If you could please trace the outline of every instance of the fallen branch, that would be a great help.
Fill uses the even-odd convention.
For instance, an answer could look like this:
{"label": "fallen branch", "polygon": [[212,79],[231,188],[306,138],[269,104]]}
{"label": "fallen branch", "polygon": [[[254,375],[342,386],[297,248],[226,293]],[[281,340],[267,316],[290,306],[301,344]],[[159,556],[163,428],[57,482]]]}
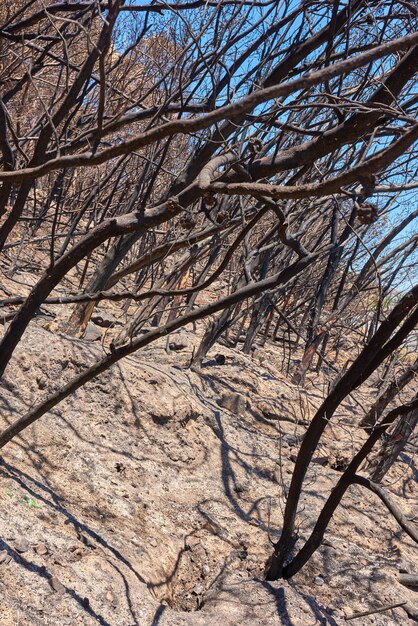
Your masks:
{"label": "fallen branch", "polygon": [[405,606],[408,603],[405,601],[402,602],[378,608],[363,612],[356,613],[351,616],[347,617],[346,616],[346,621],[348,621],[362,617],[363,617],[393,609]]}
{"label": "fallen branch", "polygon": [[404,574],[400,574],[398,579],[399,583],[406,587],[416,589],[418,589],[418,574],[408,574],[402,573]]}

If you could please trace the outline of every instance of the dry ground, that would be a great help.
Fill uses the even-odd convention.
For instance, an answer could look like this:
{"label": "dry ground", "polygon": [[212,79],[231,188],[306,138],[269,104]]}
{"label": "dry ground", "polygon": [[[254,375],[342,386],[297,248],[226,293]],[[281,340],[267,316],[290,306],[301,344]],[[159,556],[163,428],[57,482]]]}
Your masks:
{"label": "dry ground", "polygon": [[[60,405],[3,450],[0,467],[0,626],[35,625],[174,626],[257,625],[312,626],[317,624],[367,626],[413,624],[402,607],[346,622],[353,613],[404,601],[417,606],[416,594],[397,583],[398,570],[417,571],[416,548],[372,495],[353,487],[334,517],[324,545],[305,568],[290,582],[265,583],[263,569],[281,525],[283,490],[288,485],[300,437],[323,391],[314,377],[302,393],[280,372],[281,356],[279,349],[268,345],[253,360],[239,352],[219,348],[226,356],[226,365],[218,365],[212,357],[198,374],[187,368],[195,336],[185,330],[172,339],[186,347],[167,355],[165,343],[155,344],[119,364]],[[26,334],[2,384],[1,415],[3,427],[103,354],[100,342],[91,343],[50,332],[40,317]],[[339,416],[340,424],[330,429],[309,474],[299,533],[305,538],[326,495],[340,474],[330,467],[349,454],[362,433],[354,426],[361,411],[361,400],[345,404]],[[407,454],[389,475],[389,489],[411,518],[417,515],[417,470]]]}

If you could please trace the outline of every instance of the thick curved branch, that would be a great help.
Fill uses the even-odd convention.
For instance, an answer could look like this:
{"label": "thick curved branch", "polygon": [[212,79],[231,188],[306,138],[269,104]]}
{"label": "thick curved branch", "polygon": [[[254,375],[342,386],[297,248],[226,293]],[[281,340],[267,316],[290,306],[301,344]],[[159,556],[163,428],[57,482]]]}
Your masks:
{"label": "thick curved branch", "polygon": [[[285,560],[292,541],[298,506],[303,484],[310,462],[325,429],[337,408],[345,397],[371,375],[390,353],[399,346],[414,328],[418,322],[418,284],[401,299],[382,323],[379,328],[329,394],[317,411],[308,428],[301,445],[297,457],[286,504],[282,534],[275,546],[275,551],[268,576],[272,579],[276,579],[281,576]],[[368,441],[380,436],[378,428],[376,428]],[[403,322],[401,328],[394,334],[395,329]]]}
{"label": "thick curved branch", "polygon": [[141,133],[132,139],[95,153],[87,152],[59,157],[41,165],[12,172],[0,172],[0,181],[19,182],[26,180],[33,180],[57,169],[65,169],[71,167],[88,167],[101,164],[113,158],[132,152],[152,143],[177,134],[186,134],[199,131],[209,127],[217,122],[243,115],[258,106],[274,98],[285,97],[296,91],[306,89],[351,71],[389,54],[410,48],[418,43],[418,32],[406,36],[383,44],[349,59],[343,60],[325,68],[285,83],[256,91],[242,99],[195,118],[181,119],[166,123]]}
{"label": "thick curved branch", "polygon": [[206,181],[205,190],[214,193],[229,195],[248,195],[258,198],[262,198],[266,196],[277,199],[299,199],[313,197],[322,197],[335,194],[342,191],[343,187],[358,181],[363,177],[380,171],[390,165],[400,156],[409,149],[418,138],[418,122],[399,139],[395,140],[389,147],[370,157],[362,163],[341,174],[321,183],[302,184],[295,186],[283,186],[260,183],[228,183],[218,182],[210,183]]}
{"label": "thick curved branch", "polygon": [[323,508],[319,516],[311,535],[297,555],[292,559],[290,563],[283,568],[283,574],[284,578],[289,578],[296,574],[307,562],[321,544],[324,534],[335,511],[349,486],[352,484],[357,471],[360,466],[366,458],[382,435],[393,422],[399,417],[410,412],[418,407],[418,395],[410,403],[397,407],[391,411],[385,416],[354,457],[332,491]]}
{"label": "thick curved branch", "polygon": [[383,488],[378,484],[362,476],[356,474],[352,479],[352,484],[358,484],[368,489],[378,496],[396,520],[401,527],[408,535],[412,539],[418,544],[418,527],[414,524],[410,523],[400,509]]}

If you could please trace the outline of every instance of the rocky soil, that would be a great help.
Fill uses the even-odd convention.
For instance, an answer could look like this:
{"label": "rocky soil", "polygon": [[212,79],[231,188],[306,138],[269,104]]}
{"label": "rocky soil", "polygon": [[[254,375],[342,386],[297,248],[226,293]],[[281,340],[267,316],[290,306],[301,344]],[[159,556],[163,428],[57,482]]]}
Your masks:
{"label": "rocky soil", "polygon": [[[367,626],[412,624],[411,611],[418,608],[417,592],[399,585],[398,572],[418,570],[416,547],[373,495],[352,487],[331,523],[323,547],[291,582],[265,583],[264,568],[280,529],[283,505],[300,439],[323,391],[320,380],[313,378],[302,392],[280,373],[282,355],[276,346],[263,347],[253,358],[225,348],[218,348],[226,358],[221,366],[214,352],[199,373],[188,368],[195,338],[192,332],[183,331],[170,339],[171,349],[163,341],[128,358],[57,407],[4,449],[0,464],[0,625],[206,626],[258,625],[313,626],[317,624]],[[75,339],[48,329],[49,323],[40,316],[27,332],[6,375],[0,398],[2,428],[103,354],[101,342]],[[362,435],[356,424],[361,413],[361,397],[344,405],[335,426],[330,427],[309,473],[299,532],[302,539],[307,537],[320,507],[339,475],[338,469]],[[414,460],[405,455],[388,477],[387,488],[410,519],[417,518],[417,472]],[[404,602],[402,607],[346,621],[357,614]]]}

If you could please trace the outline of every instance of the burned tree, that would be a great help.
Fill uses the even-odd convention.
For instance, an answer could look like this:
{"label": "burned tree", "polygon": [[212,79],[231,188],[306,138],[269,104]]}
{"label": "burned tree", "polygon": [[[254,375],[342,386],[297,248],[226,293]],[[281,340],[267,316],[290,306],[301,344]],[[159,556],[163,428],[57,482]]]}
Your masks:
{"label": "burned tree", "polygon": [[[299,452],[287,500],[282,536],[274,551],[268,577],[291,576],[302,567],[319,544],[330,517],[351,483],[367,486],[360,467],[390,426],[389,436],[406,445],[416,425],[416,401],[409,396],[397,404],[397,392],[414,377],[417,368],[390,360],[409,342],[417,322],[416,252],[418,212],[410,201],[417,186],[416,142],[418,138],[416,76],[418,57],[417,10],[412,3],[372,1],[278,3],[272,0],[135,4],[117,0],[50,4],[34,0],[5,3],[0,10],[0,184],[0,244],[3,270],[17,287],[0,301],[9,323],[0,344],[0,374],[4,373],[27,328],[43,305],[68,305],[60,326],[69,334],[82,336],[97,304],[121,303],[126,323],[104,357],[16,421],[0,435],[1,447],[66,397],[129,354],[179,328],[198,321],[204,331],[192,365],[198,368],[219,339],[251,354],[257,343],[285,341],[291,335],[302,356],[291,373],[301,387],[312,372],[333,365],[329,392],[309,426]],[[306,471],[324,430],[344,398],[375,375],[383,377],[379,397],[365,412],[363,424],[368,434],[335,487],[306,545],[293,557],[295,522]],[[403,446],[381,442],[382,459],[374,477],[380,478]],[[35,267],[36,280],[25,297],[19,290],[18,276],[25,264]],[[337,359],[346,342],[351,342],[353,361],[342,366]],[[209,294],[215,284],[223,291],[218,299]]]}

